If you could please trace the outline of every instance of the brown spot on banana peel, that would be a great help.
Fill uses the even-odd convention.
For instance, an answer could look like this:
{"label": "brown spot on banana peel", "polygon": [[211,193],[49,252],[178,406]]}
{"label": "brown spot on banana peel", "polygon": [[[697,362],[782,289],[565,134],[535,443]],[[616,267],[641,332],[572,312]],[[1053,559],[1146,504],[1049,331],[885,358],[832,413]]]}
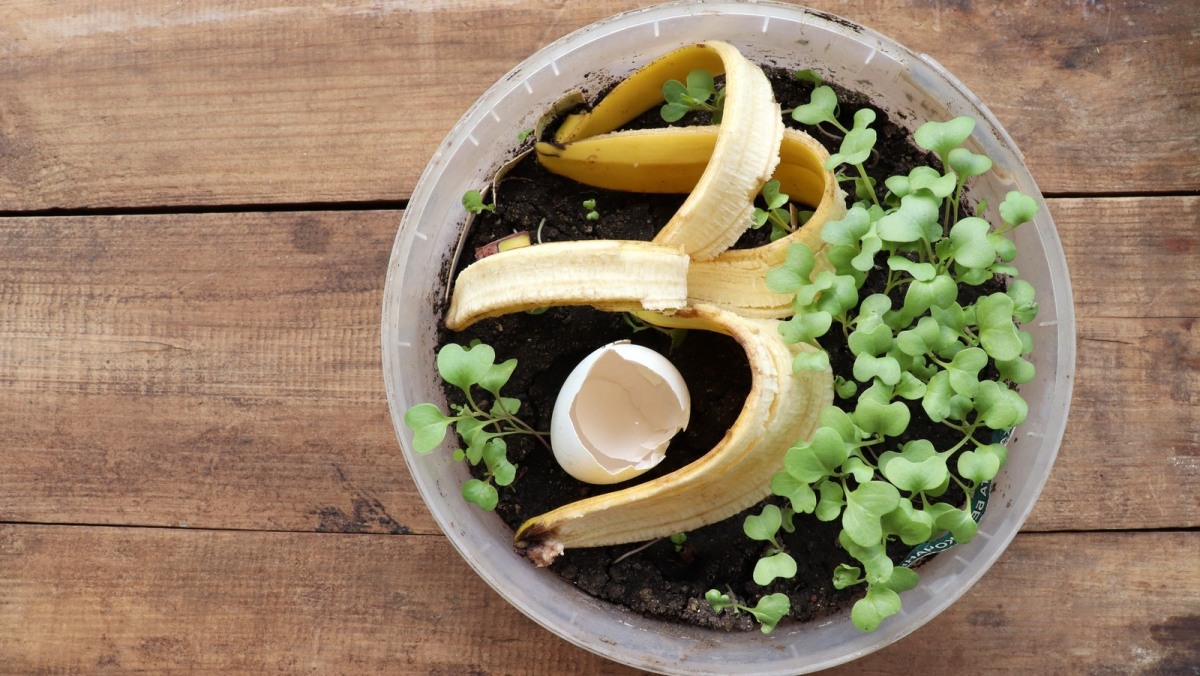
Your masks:
{"label": "brown spot on banana peel", "polygon": [[563,543],[558,542],[553,533],[535,525],[522,531],[521,539],[514,543],[517,554],[525,557],[538,568],[546,568],[563,554],[564,549]]}
{"label": "brown spot on banana peel", "polygon": [[549,567],[565,550],[562,543],[557,541],[552,533],[535,526],[524,531],[523,539],[519,540],[514,543],[517,553],[526,558],[539,568]]}

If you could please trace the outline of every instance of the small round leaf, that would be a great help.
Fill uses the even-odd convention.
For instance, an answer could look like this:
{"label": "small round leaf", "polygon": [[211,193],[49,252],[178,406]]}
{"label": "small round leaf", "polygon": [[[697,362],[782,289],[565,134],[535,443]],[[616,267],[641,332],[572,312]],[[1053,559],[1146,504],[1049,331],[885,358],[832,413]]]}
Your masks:
{"label": "small round leaf", "polygon": [[856,602],[852,608],[851,617],[853,624],[863,632],[872,632],[876,630],[884,619],[899,612],[901,605],[900,597],[896,592],[888,588],[872,586],[864,597]]}
{"label": "small round leaf", "polygon": [[471,502],[488,511],[494,510],[498,502],[498,493],[494,486],[489,483],[476,479],[471,479],[464,483],[462,490],[463,497],[469,502]]}
{"label": "small round leaf", "polygon": [[762,541],[772,541],[782,524],[782,513],[778,506],[768,503],[758,515],[748,515],[743,522],[744,533],[751,539]]}
{"label": "small round leaf", "polygon": [[829,86],[820,86],[813,89],[809,103],[796,107],[792,112],[793,119],[804,124],[815,125],[834,120],[837,103],[836,95]]}
{"label": "small round leaf", "polygon": [[482,380],[494,365],[495,355],[494,349],[485,344],[479,344],[467,349],[455,343],[448,343],[440,349],[436,359],[438,372],[446,382],[465,391]]}
{"label": "small round leaf", "polygon": [[752,575],[754,582],[761,586],[766,586],[778,578],[790,579],[796,575],[797,569],[796,561],[788,554],[784,552],[779,552],[773,555],[760,559],[755,565]]}
{"label": "small round leaf", "polygon": [[964,116],[960,116],[945,122],[930,121],[921,125],[914,133],[914,140],[920,147],[934,152],[945,159],[951,150],[960,145],[969,137],[975,126],[975,119]]}
{"label": "small round leaf", "polygon": [[963,266],[971,268],[983,268],[991,264],[995,261],[997,254],[995,249],[987,236],[990,225],[986,220],[976,217],[968,217],[959,221],[952,226],[949,235],[953,250],[953,256],[956,262]]}
{"label": "small round leaf", "polygon": [[959,176],[965,178],[982,175],[992,168],[993,162],[988,156],[974,153],[964,148],[952,148],[948,154],[948,163]]}
{"label": "small round leaf", "polygon": [[775,593],[763,597],[754,608],[747,609],[760,623],[762,633],[769,634],[779,622],[790,610],[790,598],[784,593]]}
{"label": "small round leaf", "polygon": [[808,482],[800,481],[787,471],[781,471],[772,476],[770,485],[773,494],[788,499],[794,512],[798,513],[812,513],[816,507],[817,502],[816,494]]}
{"label": "small round leaf", "polygon": [[406,411],[403,418],[405,425],[414,431],[413,445],[416,452],[421,453],[428,453],[441,444],[444,439],[448,426],[454,420],[446,416],[434,405],[430,403],[422,403],[411,408]]}
{"label": "small round leaf", "polygon": [[818,487],[820,497],[815,510],[815,515],[819,521],[829,522],[834,520],[840,516],[845,505],[844,492],[840,483],[826,479]]}
{"label": "small round leaf", "polygon": [[851,566],[847,564],[840,564],[835,570],[833,576],[833,586],[837,589],[842,589],[859,584],[863,582],[861,569],[855,566]]}
{"label": "small round leaf", "polygon": [[1010,225],[1017,226],[1032,220],[1036,215],[1039,209],[1036,201],[1031,197],[1016,191],[1009,191],[999,208],[1002,219]]}

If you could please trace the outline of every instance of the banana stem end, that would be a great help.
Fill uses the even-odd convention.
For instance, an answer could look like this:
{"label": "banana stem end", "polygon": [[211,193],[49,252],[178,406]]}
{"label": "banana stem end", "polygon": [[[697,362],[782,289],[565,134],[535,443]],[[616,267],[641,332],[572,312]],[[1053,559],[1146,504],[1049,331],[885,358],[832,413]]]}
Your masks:
{"label": "banana stem end", "polygon": [[544,568],[550,566],[564,551],[564,544],[546,535],[535,535],[534,538],[525,537],[515,543],[517,553],[531,561],[537,568]]}

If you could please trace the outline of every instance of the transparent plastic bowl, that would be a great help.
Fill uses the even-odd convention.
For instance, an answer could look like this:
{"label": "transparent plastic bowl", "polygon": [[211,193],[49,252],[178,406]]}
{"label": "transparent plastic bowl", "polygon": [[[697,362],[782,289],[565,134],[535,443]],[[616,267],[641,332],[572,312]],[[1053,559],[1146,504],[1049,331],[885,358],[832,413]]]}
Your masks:
{"label": "transparent plastic bowl", "polygon": [[[1063,253],[1051,216],[1013,141],[979,100],[931,58],[913,52],[868,29],[824,13],[776,3],[679,2],[616,15],[572,33],[535,53],[494,84],[465,114],[434,155],[414,191],[393,247],[386,283],[382,324],[383,367],[392,419],[414,482],[446,535],[474,570],[505,599],[544,627],[576,645],[637,668],[666,673],[710,674],[793,674],[825,669],[877,650],[919,628],[961,596],[998,558],[1029,514],[1050,471],[1065,428],[1072,387],[1075,330],[1071,292]],[[921,585],[903,595],[903,610],[870,635],[858,632],[846,612],[814,623],[781,625],[771,634],[717,632],[649,619],[584,594],[548,570],[537,569],[513,552],[510,530],[497,517],[463,501],[459,488],[467,476],[464,466],[451,460],[449,449],[417,456],[402,418],[405,410],[418,402],[444,403],[433,363],[438,301],[445,291],[444,269],[454,250],[465,216],[459,200],[465,190],[482,187],[515,150],[519,133],[570,90],[595,91],[677,46],[710,39],[729,41],[754,60],[792,68],[814,68],[830,80],[867,94],[876,104],[910,121],[970,115],[980,122],[967,146],[994,159],[995,171],[972,181],[972,195],[986,197],[993,211],[1009,190],[1017,189],[1037,199],[1041,210],[1035,221],[1016,232],[1021,273],[1037,290],[1041,313],[1027,329],[1034,335],[1037,378],[1020,389],[1030,406],[1029,418],[1012,436],[1009,455],[976,539],[938,556],[920,569]]]}

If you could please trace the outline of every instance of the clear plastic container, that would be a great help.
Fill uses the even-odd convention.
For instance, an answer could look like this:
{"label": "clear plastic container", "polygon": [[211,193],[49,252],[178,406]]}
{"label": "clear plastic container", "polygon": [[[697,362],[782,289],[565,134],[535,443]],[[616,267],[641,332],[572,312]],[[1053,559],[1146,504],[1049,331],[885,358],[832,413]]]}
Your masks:
{"label": "clear plastic container", "polygon": [[[541,625],[574,644],[630,666],[665,673],[710,674],[797,674],[828,668],[879,649],[919,628],[965,593],[1002,553],[1030,512],[1051,469],[1064,432],[1071,395],[1075,355],[1075,325],[1070,287],[1063,253],[1051,216],[1013,141],[980,101],[932,58],[915,53],[870,30],[825,13],[769,2],[678,2],[617,15],[577,31],[536,52],[493,85],[464,115],[432,158],[414,192],[395,241],[386,282],[382,326],[383,367],[392,419],[414,481],[446,535],[476,572],[504,598]],[[459,199],[467,189],[480,188],[513,153],[520,130],[533,127],[540,114],[572,89],[596,90],[679,45],[711,39],[729,41],[753,59],[791,68],[811,68],[868,95],[876,104],[909,120],[945,119],[968,114],[980,122],[967,146],[994,159],[995,171],[972,181],[972,195],[986,197],[993,211],[1010,189],[1035,197],[1042,209],[1034,222],[1016,231],[1021,273],[1037,290],[1041,313],[1028,329],[1034,335],[1037,378],[1020,389],[1030,406],[1029,419],[1013,434],[1007,458],[977,537],[922,566],[920,586],[903,594],[903,610],[870,635],[858,632],[845,613],[815,623],[782,625],[771,634],[717,632],[649,619],[587,596],[546,569],[537,569],[513,552],[510,530],[496,516],[464,501],[459,493],[466,469],[446,452],[416,455],[401,416],[413,404],[429,401],[444,404],[434,367],[436,307],[445,290],[443,275],[465,217]]]}

